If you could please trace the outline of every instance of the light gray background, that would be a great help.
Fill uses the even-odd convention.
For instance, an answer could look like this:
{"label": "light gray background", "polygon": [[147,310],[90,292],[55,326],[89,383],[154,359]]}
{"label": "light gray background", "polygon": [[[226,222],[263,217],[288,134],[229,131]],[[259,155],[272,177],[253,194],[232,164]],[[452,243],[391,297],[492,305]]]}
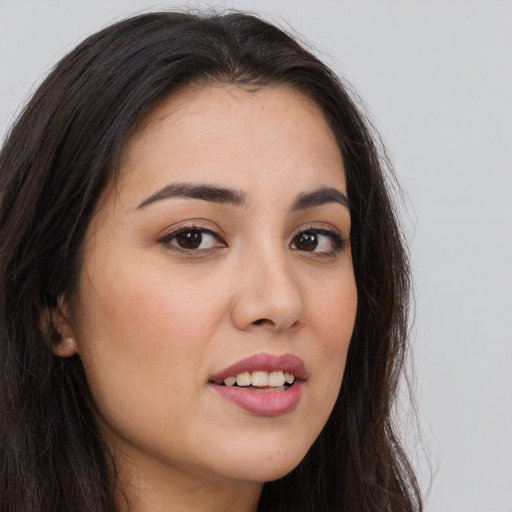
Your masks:
{"label": "light gray background", "polygon": [[[424,439],[435,474],[427,507],[428,512],[512,512],[512,231],[512,91],[512,2],[508,0],[453,1],[287,0],[267,1],[263,0],[153,3],[141,0],[94,1],[0,0],[0,139],[5,133],[20,105],[54,63],[85,36],[113,21],[138,11],[179,5],[236,7],[259,12],[287,27],[283,19],[317,47],[325,59],[354,85],[366,103],[390,150],[399,178],[409,197],[409,215],[404,217],[410,239],[416,285],[415,363],[420,420]],[[425,490],[431,476],[421,450],[417,460]]]}

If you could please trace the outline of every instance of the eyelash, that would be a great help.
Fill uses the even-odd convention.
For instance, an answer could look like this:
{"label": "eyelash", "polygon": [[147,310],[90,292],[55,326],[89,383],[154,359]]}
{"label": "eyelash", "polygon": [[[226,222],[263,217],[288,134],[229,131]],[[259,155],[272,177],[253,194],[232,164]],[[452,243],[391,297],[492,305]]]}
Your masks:
{"label": "eyelash", "polygon": [[158,240],[159,243],[167,245],[172,250],[178,252],[195,255],[205,254],[212,251],[213,247],[207,249],[187,248],[178,246],[172,244],[172,241],[182,234],[192,233],[194,232],[199,233],[202,235],[206,234],[212,236],[216,241],[221,243],[225,247],[227,246],[220,235],[220,234],[210,229],[203,226],[193,225],[186,225],[171,231]]}
{"label": "eyelash", "polygon": [[300,252],[308,252],[316,256],[335,256],[345,248],[348,241],[343,235],[334,231],[313,226],[308,226],[298,232],[292,239],[291,245],[300,237],[305,235],[324,236],[328,238],[332,244],[332,249],[328,252],[323,252],[309,251],[305,250]]}
{"label": "eyelash", "polygon": [[[203,249],[195,248],[188,248],[172,244],[177,237],[189,233],[199,233],[202,238],[205,234],[213,237],[222,247],[227,247],[220,234],[214,230],[198,225],[193,224],[180,227],[167,233],[157,241],[164,245],[166,245],[172,250],[181,253],[198,256],[207,254],[216,250],[215,246]],[[301,252],[308,253],[316,257],[335,256],[347,246],[348,240],[342,235],[335,231],[313,226],[307,226],[296,233],[293,237],[290,246],[295,245],[300,237],[309,235],[314,237],[325,236],[329,238],[333,248],[329,252],[323,251],[319,252],[314,250],[310,251],[291,247],[294,250]],[[203,242],[201,237],[200,244]]]}

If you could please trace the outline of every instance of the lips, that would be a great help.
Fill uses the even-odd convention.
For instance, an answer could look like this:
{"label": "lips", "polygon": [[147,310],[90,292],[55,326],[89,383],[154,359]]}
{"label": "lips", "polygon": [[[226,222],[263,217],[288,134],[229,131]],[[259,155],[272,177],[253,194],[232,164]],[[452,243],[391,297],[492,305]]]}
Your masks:
{"label": "lips", "polygon": [[[278,355],[267,354],[263,353],[246,358],[234,364],[211,376],[209,380],[209,387],[224,399],[234,405],[251,413],[262,416],[275,416],[283,414],[291,410],[297,406],[302,396],[307,375],[304,363],[301,359],[290,354]],[[260,375],[267,374],[274,375],[280,373],[294,376],[292,385],[288,383],[274,387],[263,381],[262,385],[257,383],[253,380],[252,385],[243,382],[241,387],[232,378],[243,375]]]}
{"label": "lips", "polygon": [[228,377],[246,372],[261,371],[271,372],[278,371],[293,373],[297,379],[304,380],[307,378],[304,362],[299,358],[290,354],[286,354],[277,356],[270,354],[263,353],[249,357],[238,362],[215,374],[209,380],[210,382],[220,384]]}

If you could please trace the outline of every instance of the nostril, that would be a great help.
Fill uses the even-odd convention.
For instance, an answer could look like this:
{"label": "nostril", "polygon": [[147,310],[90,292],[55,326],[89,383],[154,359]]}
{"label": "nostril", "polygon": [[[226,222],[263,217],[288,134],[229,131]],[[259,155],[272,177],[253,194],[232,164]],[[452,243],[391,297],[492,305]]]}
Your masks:
{"label": "nostril", "polygon": [[262,318],[263,319],[259,319],[251,323],[254,325],[262,325],[267,323],[272,324],[274,323],[270,320]]}

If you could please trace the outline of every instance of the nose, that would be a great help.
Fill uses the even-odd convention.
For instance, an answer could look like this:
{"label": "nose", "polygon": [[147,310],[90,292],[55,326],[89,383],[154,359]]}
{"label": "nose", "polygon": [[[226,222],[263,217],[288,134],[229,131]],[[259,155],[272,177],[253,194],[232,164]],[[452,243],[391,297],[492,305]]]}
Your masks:
{"label": "nose", "polygon": [[260,331],[281,332],[299,329],[306,325],[307,315],[303,293],[298,277],[294,274],[286,254],[279,254],[275,252],[264,254],[255,251],[250,258],[241,264],[236,296],[232,308],[232,322],[238,329],[255,332]]}

